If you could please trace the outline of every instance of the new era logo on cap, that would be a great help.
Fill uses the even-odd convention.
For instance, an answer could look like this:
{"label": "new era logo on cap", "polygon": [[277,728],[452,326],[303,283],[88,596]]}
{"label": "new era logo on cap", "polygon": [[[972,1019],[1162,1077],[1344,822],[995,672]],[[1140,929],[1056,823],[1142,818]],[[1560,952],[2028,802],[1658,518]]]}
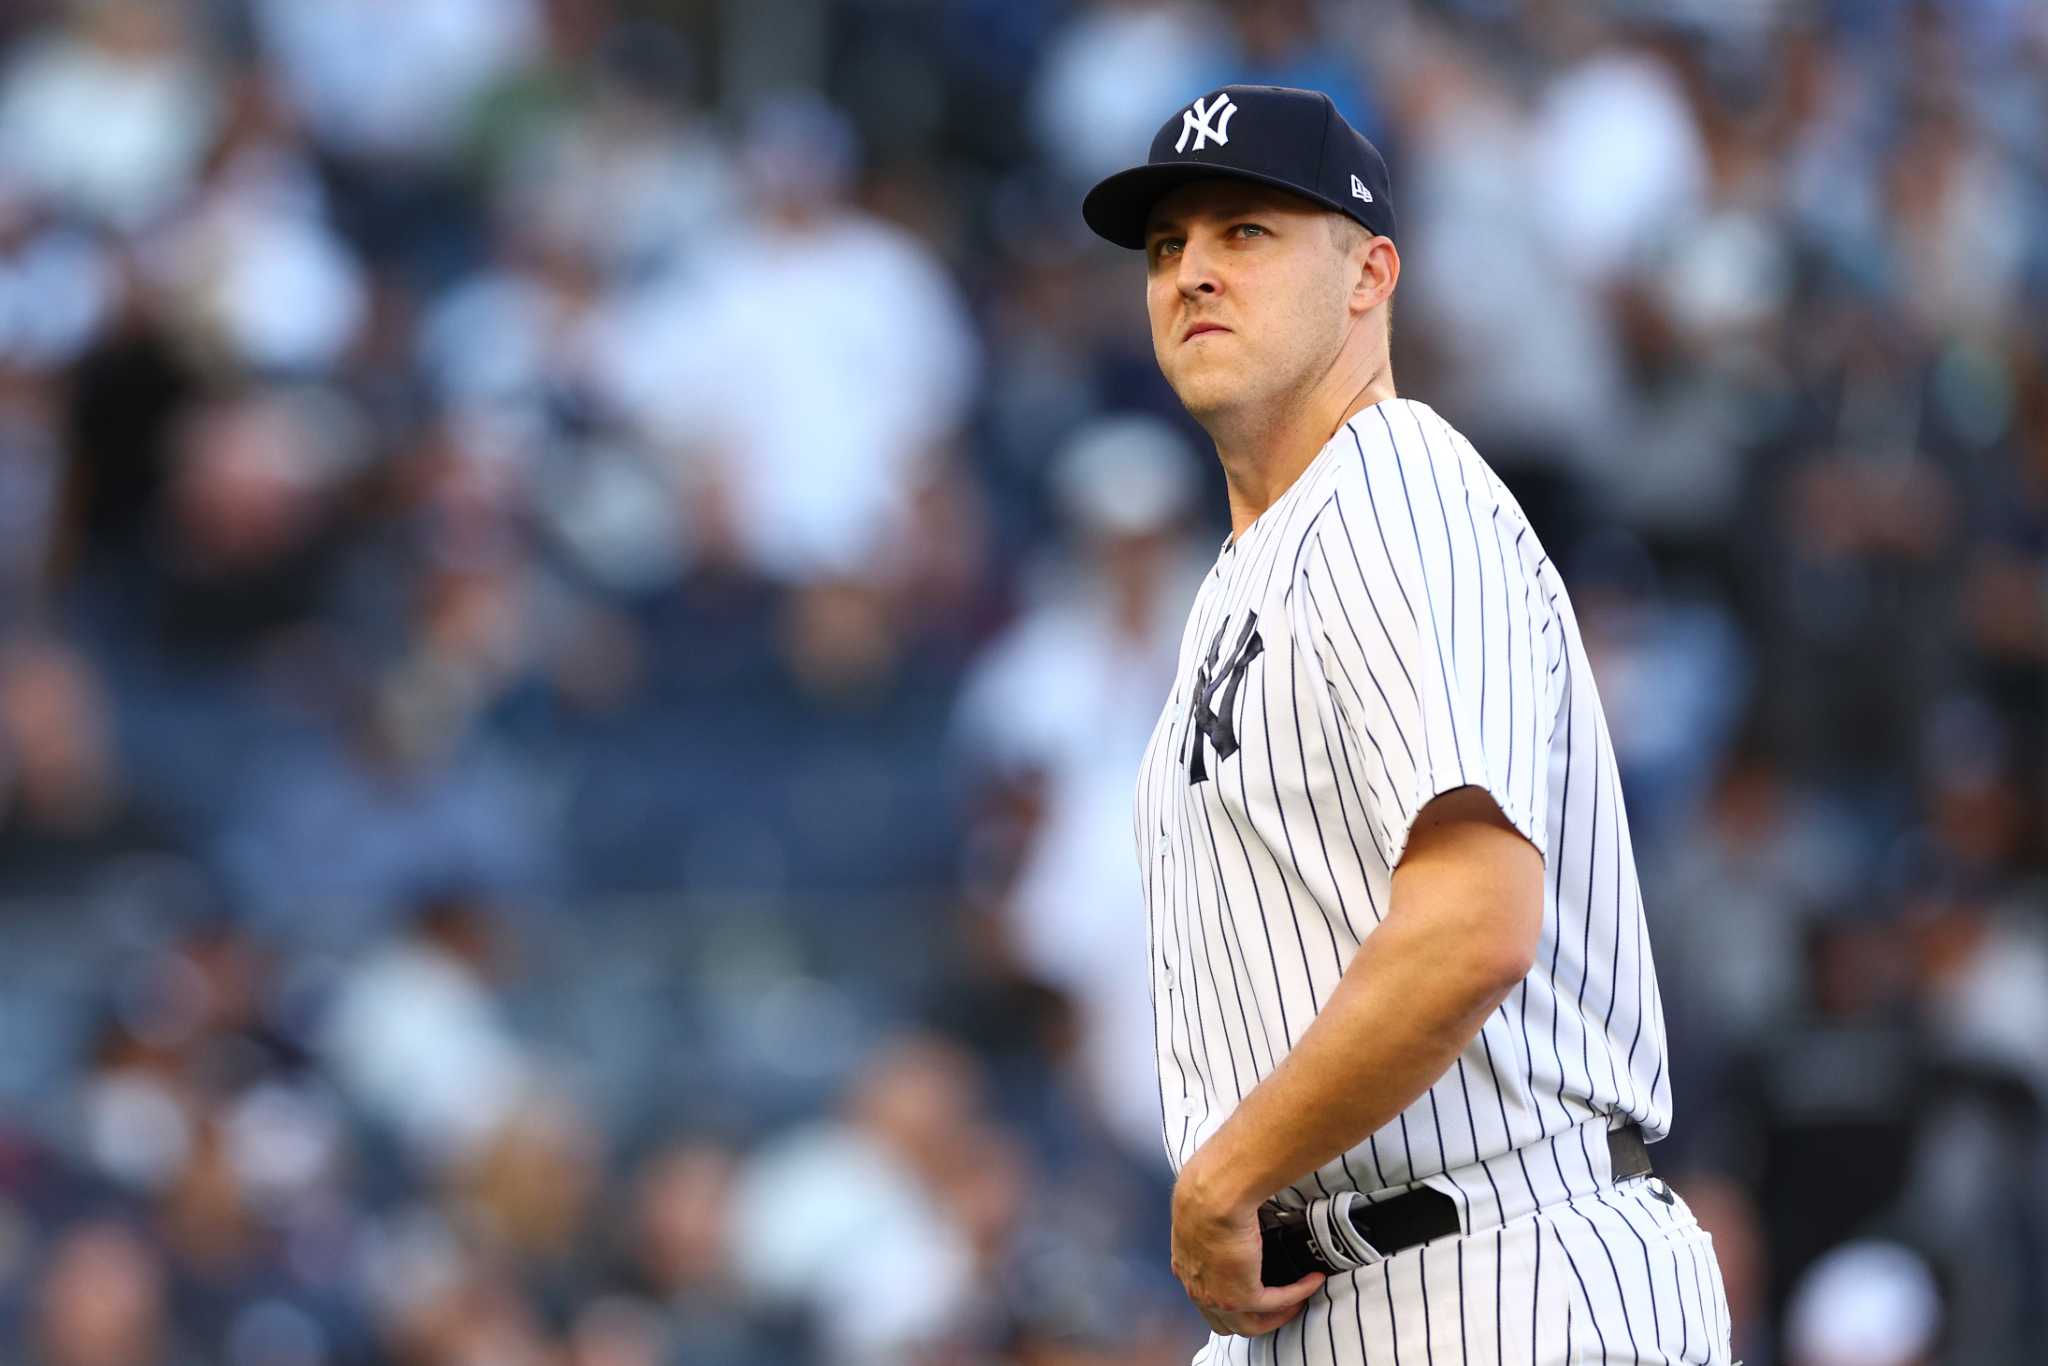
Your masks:
{"label": "new era logo on cap", "polygon": [[1326,95],[1316,91],[1267,86],[1232,85],[1209,93],[1176,110],[1156,132],[1146,162],[1106,178],[1087,193],[1082,212],[1093,231],[1119,245],[1140,250],[1153,204],[1179,186],[1202,179],[1236,179],[1287,191],[1355,220],[1376,235],[1395,235],[1385,164],[1376,148],[1349,124]]}

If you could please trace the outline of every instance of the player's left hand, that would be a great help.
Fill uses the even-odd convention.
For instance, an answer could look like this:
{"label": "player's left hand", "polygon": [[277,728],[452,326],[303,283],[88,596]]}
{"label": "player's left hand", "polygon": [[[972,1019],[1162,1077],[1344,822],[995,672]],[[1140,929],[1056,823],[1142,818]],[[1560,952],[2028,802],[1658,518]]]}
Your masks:
{"label": "player's left hand", "polygon": [[1207,1198],[1197,1168],[1199,1152],[1176,1185],[1173,1203],[1171,1265],[1184,1288],[1212,1329],[1223,1334],[1253,1337],[1272,1332],[1296,1317],[1309,1297],[1324,1283],[1323,1273],[1312,1273],[1285,1287],[1266,1287],[1261,1280],[1262,1248],[1256,1204],[1240,1207],[1220,1205]]}

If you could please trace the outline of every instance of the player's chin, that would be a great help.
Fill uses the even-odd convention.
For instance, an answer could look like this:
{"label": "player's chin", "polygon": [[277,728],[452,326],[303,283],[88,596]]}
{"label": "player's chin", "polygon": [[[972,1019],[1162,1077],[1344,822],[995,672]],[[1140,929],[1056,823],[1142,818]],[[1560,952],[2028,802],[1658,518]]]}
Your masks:
{"label": "player's chin", "polygon": [[1199,420],[1206,414],[1224,412],[1242,399],[1235,377],[1223,367],[1204,364],[1178,366],[1168,372],[1168,379],[1185,408]]}

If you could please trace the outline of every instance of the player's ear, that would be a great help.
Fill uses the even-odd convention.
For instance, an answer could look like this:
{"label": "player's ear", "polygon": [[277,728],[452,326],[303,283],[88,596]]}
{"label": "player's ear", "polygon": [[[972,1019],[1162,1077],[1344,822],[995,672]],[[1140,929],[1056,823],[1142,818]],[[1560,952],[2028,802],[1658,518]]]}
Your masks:
{"label": "player's ear", "polygon": [[1354,312],[1361,315],[1380,305],[1391,297],[1397,284],[1400,268],[1398,252],[1391,239],[1383,236],[1366,237],[1361,233],[1361,240],[1349,254],[1353,282],[1351,304]]}

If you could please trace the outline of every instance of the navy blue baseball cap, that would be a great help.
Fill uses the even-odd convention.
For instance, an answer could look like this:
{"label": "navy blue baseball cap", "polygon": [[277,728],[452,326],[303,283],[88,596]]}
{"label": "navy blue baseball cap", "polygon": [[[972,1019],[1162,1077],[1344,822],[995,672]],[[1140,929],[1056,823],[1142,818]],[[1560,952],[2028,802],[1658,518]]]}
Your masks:
{"label": "navy blue baseball cap", "polygon": [[1283,189],[1356,220],[1371,233],[1393,238],[1395,223],[1384,160],[1374,145],[1347,122],[1326,94],[1318,91],[1269,86],[1230,85],[1211,93],[1172,115],[1153,138],[1147,163],[1106,177],[1086,194],[1082,207],[1083,217],[1094,232],[1121,247],[1142,249],[1148,215],[1161,197],[1182,185],[1203,179],[1234,179]]}

